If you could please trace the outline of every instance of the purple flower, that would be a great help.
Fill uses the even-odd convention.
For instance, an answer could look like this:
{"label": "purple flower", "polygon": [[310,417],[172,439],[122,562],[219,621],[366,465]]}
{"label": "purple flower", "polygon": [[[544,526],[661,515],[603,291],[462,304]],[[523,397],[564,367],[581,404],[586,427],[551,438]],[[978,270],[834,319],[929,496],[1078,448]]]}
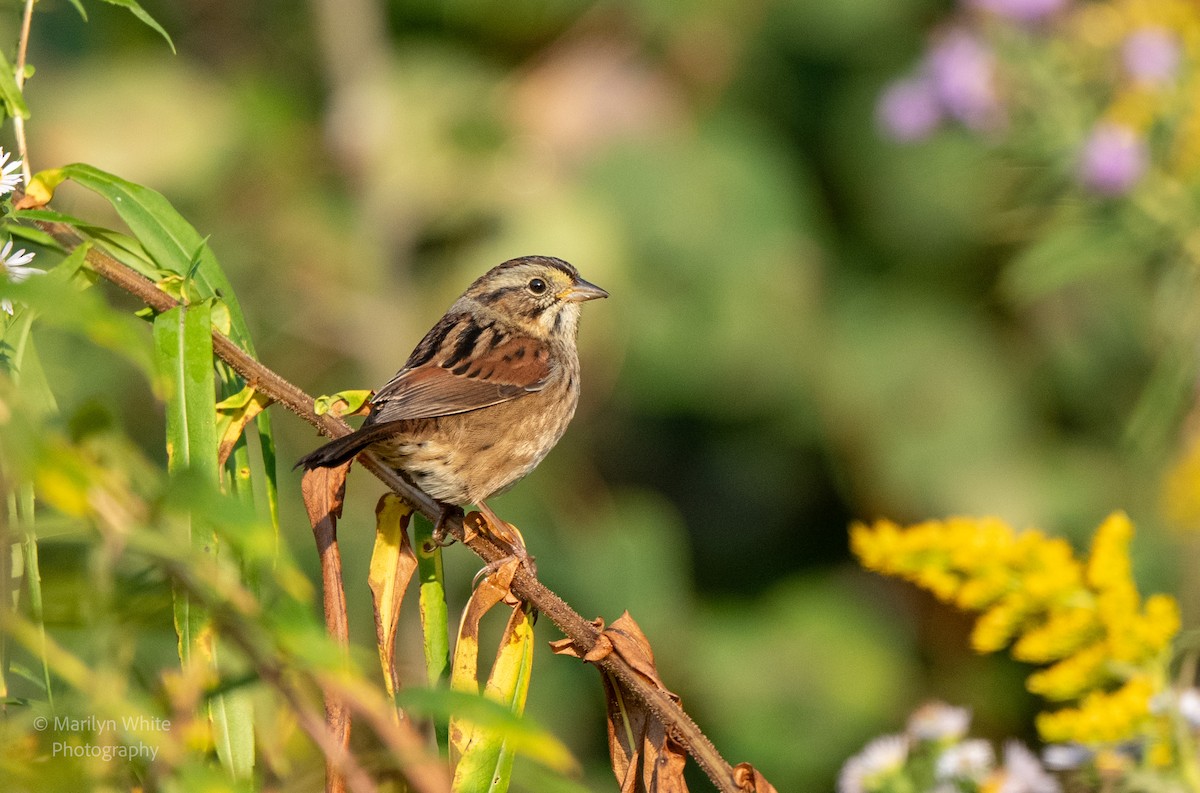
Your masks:
{"label": "purple flower", "polygon": [[877,102],[876,116],[880,125],[894,140],[908,142],[923,139],[933,132],[942,120],[942,112],[931,81],[927,77],[920,76],[893,81],[884,91]]}
{"label": "purple flower", "polygon": [[1148,164],[1148,154],[1145,142],[1135,131],[1123,125],[1106,122],[1097,125],[1085,143],[1081,155],[1079,170],[1080,179],[1088,187],[1101,194],[1113,196],[1126,193],[1134,186],[1144,173]]}
{"label": "purple flower", "polygon": [[999,104],[995,89],[994,59],[991,52],[978,38],[962,29],[954,29],[939,39],[928,53],[925,64],[936,95],[942,108],[949,114],[967,126],[976,130],[994,128],[999,120]]}
{"label": "purple flower", "polygon": [[1142,27],[1127,36],[1122,47],[1123,62],[1129,75],[1137,82],[1150,85],[1162,85],[1170,82],[1177,72],[1181,58],[1181,49],[1178,37],[1172,32],[1166,29],[1157,27]]}
{"label": "purple flower", "polygon": [[1026,23],[1037,22],[1058,12],[1068,4],[1069,0],[968,0],[971,5],[1010,20]]}

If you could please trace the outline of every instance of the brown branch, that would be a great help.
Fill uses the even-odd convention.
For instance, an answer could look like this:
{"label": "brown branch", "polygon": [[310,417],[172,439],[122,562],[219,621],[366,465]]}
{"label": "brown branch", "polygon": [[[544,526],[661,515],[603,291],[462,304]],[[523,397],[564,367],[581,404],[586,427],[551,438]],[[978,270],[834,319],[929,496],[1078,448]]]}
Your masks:
{"label": "brown branch", "polygon": [[[734,771],[688,714],[663,691],[646,682],[614,652],[595,664],[615,677],[629,694],[643,701],[676,742],[684,747],[722,793],[746,793],[735,779]],[[336,438],[349,433],[352,428],[338,416],[315,414],[313,397],[272,371],[214,328],[214,352],[244,378],[246,382],[328,436]],[[538,609],[564,633],[585,656],[593,647],[599,635],[595,626],[572,609],[565,601],[521,567],[513,578],[512,591]],[[178,305],[177,301],[140,274],[95,247],[87,253],[86,262],[92,270],[161,313]],[[437,502],[368,453],[358,456],[363,466],[434,522],[442,512]],[[454,518],[446,523],[450,533],[488,563],[510,555],[481,535],[464,538],[462,519]],[[79,246],[84,240],[67,224],[39,221],[37,225],[70,251]]]}

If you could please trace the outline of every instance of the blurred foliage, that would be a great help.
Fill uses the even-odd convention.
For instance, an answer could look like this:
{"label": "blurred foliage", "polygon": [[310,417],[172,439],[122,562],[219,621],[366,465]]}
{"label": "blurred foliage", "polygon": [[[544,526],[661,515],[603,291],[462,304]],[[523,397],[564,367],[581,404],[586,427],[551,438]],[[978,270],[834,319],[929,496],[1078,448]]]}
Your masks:
{"label": "blurred foliage", "polygon": [[[539,470],[493,506],[524,530],[545,581],[583,613],[613,618],[628,607],[648,634],[664,677],[731,761],[750,760],[781,790],[830,790],[842,760],[930,695],[970,702],[986,735],[1029,734],[1036,703],[1019,695],[1022,671],[968,654],[969,625],[923,595],[873,580],[850,565],[845,532],[850,519],[992,513],[1017,526],[1035,522],[1080,541],[1113,508],[1127,509],[1142,530],[1131,552],[1144,589],[1178,591],[1186,628],[1198,614],[1192,540],[1171,533],[1160,504],[1160,481],[1183,440],[1194,375],[1194,267],[1155,208],[1183,206],[1176,185],[1155,172],[1128,198],[1096,197],[1076,183],[1077,148],[1110,99],[1080,69],[1105,66],[1103,47],[1085,57],[1063,45],[1056,19],[1030,29],[979,11],[920,0],[756,3],[383,2],[243,3],[143,3],[174,39],[178,54],[120,9],[91,3],[86,25],[67,1],[42,0],[30,47],[30,158],[37,169],[84,161],[163,192],[204,235],[236,288],[261,359],[314,394],[380,385],[464,285],[496,261],[533,252],[565,257],[614,296],[582,326],[584,397],[571,431]],[[149,335],[93,307],[94,297],[70,297],[79,314],[45,310],[33,336],[61,417],[47,420],[68,446],[105,438],[103,469],[117,470],[153,504],[173,492],[143,474],[164,463],[163,418],[148,377]],[[169,599],[143,564],[114,563],[105,540],[46,514],[37,523],[46,631],[67,649],[129,662],[146,679],[175,663]],[[981,26],[1018,94],[1007,137],[955,128],[902,147],[879,133],[876,100],[889,81],[914,68],[935,21]],[[593,672],[552,656],[539,645],[527,710],[581,759],[588,789],[611,790],[602,729],[604,702]],[[365,587],[378,485],[354,477],[341,530],[353,641],[368,669],[374,641]],[[295,476],[280,471],[282,548],[310,580],[320,580]],[[321,773],[285,724],[261,750],[292,780]],[[55,199],[59,210],[118,226],[112,207],[66,184]],[[446,559],[451,618],[465,603],[476,560],[452,549]],[[276,420],[282,468],[318,442],[304,426]],[[412,621],[400,639],[401,679],[423,679],[424,657]],[[292,589],[298,624],[318,634],[310,594]],[[19,7],[0,7],[0,41],[15,42]]]}

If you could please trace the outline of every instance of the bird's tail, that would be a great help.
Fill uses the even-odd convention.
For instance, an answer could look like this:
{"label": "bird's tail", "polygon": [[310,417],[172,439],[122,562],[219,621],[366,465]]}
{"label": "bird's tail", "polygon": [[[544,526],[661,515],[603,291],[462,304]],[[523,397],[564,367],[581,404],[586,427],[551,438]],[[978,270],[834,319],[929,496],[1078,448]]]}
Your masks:
{"label": "bird's tail", "polygon": [[356,431],[327,443],[300,459],[294,467],[308,470],[325,467],[336,467],[350,460],[369,446],[395,432],[395,428],[389,423],[362,426]]}

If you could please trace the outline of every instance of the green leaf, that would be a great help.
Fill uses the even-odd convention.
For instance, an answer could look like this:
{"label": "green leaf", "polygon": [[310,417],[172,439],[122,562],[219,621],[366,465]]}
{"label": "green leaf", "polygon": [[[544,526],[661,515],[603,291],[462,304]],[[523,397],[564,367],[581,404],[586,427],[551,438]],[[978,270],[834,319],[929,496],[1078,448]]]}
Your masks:
{"label": "green leaf", "polygon": [[218,298],[214,298],[212,302],[212,315],[213,327],[224,335],[229,336],[232,330],[232,317],[228,306]]}
{"label": "green leaf", "polygon": [[80,15],[84,21],[88,20],[87,14],[81,0],[68,0],[73,5]]}
{"label": "green leaf", "polygon": [[[428,684],[435,688],[444,688],[449,678],[450,662],[448,613],[445,589],[441,546],[433,542],[432,529],[433,525],[419,517],[413,524],[413,543],[418,563],[419,591],[419,607]],[[445,756],[448,751],[448,718],[434,718],[434,733],[439,749]]]}
{"label": "green leaf", "polygon": [[217,465],[217,442],[214,418],[216,409],[210,306],[205,302],[189,306],[181,306],[160,314],[154,321],[155,344],[167,409],[167,446],[169,471],[174,472],[189,468],[200,472],[216,481]]}
{"label": "green leaf", "polygon": [[439,689],[435,690],[407,687],[397,694],[397,704],[411,715],[446,719],[453,714],[491,731],[503,733],[510,746],[519,754],[560,773],[576,773],[579,767],[577,761],[559,738],[527,717],[513,713],[509,707],[477,693]]}
{"label": "green leaf", "polygon": [[138,240],[120,232],[96,226],[80,226],[76,228],[101,245],[110,256],[156,283],[166,275],[154,262]]}
{"label": "green leaf", "polygon": [[204,238],[182,217],[160,193],[85,164],[76,163],[59,169],[65,177],[99,194],[110,202],[149,256],[161,270],[185,277],[194,269],[194,280],[199,289],[198,298],[219,297],[229,305],[232,323],[231,339],[253,355],[248,328],[232,287]]}
{"label": "green leaf", "polygon": [[[201,298],[219,297],[228,313],[229,338],[251,355],[255,353],[248,327],[232,286],[204,238],[157,192],[85,164],[73,164],[60,169],[62,175],[99,194],[110,202],[159,270],[184,276],[194,269],[193,283]],[[257,428],[261,462],[250,482],[256,504],[261,504],[278,534],[278,495],[275,451],[269,412],[263,412],[254,421]],[[245,470],[249,460],[239,448],[231,462]],[[226,386],[223,374],[223,396],[233,395],[241,386]]]}
{"label": "green leaf", "polygon": [[258,430],[261,465],[261,475],[254,478],[255,494],[266,507],[267,517],[278,541],[279,527],[279,516],[278,493],[276,475],[277,467],[270,412],[264,411],[255,420]]}
{"label": "green leaf", "polygon": [[1060,221],[1014,258],[1001,277],[1001,288],[1018,303],[1036,300],[1054,291],[1088,278],[1101,278],[1134,268],[1142,261],[1144,245],[1127,229],[1116,223],[1099,223],[1087,219],[1069,218]]}
{"label": "green leaf", "polygon": [[1190,352],[1191,343],[1176,342],[1168,347],[1156,362],[1153,370],[1137,401],[1123,433],[1125,442],[1149,459],[1159,459],[1175,439],[1174,432],[1190,406],[1197,366]]}
{"label": "green leaf", "polygon": [[15,239],[22,239],[36,244],[51,250],[65,251],[64,248],[53,237],[37,228],[15,225],[11,225],[6,228],[10,236]]}
{"label": "green leaf", "polygon": [[4,105],[5,113],[10,117],[28,118],[30,114],[22,93],[16,82],[14,69],[0,49],[0,104]]}
{"label": "green leaf", "polygon": [[[211,305],[208,301],[170,309],[154,319],[154,339],[167,417],[168,468],[173,474],[188,470],[216,484],[219,473],[216,421],[216,387],[213,360]],[[210,699],[209,710],[219,760],[237,778],[244,778],[252,772],[254,759],[253,714],[245,691],[222,693]],[[218,642],[208,610],[181,588],[174,589],[174,614],[182,665],[203,664],[219,672]],[[191,548],[198,554],[215,554],[216,538],[211,528],[189,519],[187,527]]]}
{"label": "green leaf", "polygon": [[[38,649],[42,675],[38,683],[43,688],[48,703],[52,708],[54,702],[49,660],[46,650],[46,636],[44,616],[44,606],[36,529],[35,489],[32,481],[14,482],[15,499],[11,502],[13,523],[20,529],[25,582],[29,595],[29,612],[38,634]],[[4,343],[14,351],[6,363],[14,381],[25,394],[27,404],[46,414],[57,412],[57,403],[37,354],[31,332],[36,312],[25,309],[7,330]],[[12,558],[7,553],[0,563],[8,564]],[[0,664],[7,660],[0,654]]]}
{"label": "green leaf", "polygon": [[334,394],[317,396],[314,400],[314,410],[319,416],[331,412],[339,416],[352,415],[358,413],[374,394],[372,390],[357,389],[341,391]]}
{"label": "green leaf", "polygon": [[174,54],[177,51],[171,38],[162,26],[147,13],[136,0],[103,0],[111,5],[126,8],[137,18],[152,29],[159,33],[166,41]]}
{"label": "green leaf", "polygon": [[[17,220],[56,222],[67,224],[77,228],[88,227],[87,223],[73,216],[43,207],[39,208],[16,210],[9,216]],[[33,178],[37,179],[42,174],[39,174]]]}
{"label": "green leaf", "polygon": [[81,290],[76,274],[92,244],[87,242],[74,251],[43,277],[30,278],[20,283],[0,279],[0,297],[7,297],[39,313],[39,322],[68,330],[127,359],[152,380],[155,376],[155,365],[151,352],[145,343],[144,326],[126,315],[114,312],[97,295]]}
{"label": "green leaf", "polygon": [[[212,697],[209,704],[209,715],[212,722],[214,742],[218,758],[223,766],[231,772],[235,779],[248,779],[252,776],[255,758],[255,746],[253,704],[250,691],[242,686],[234,690],[223,692]],[[219,645],[214,643],[213,652],[215,665],[219,668],[227,666],[217,654]]]}
{"label": "green leaf", "polygon": [[34,526],[34,511],[35,497],[33,482],[24,482],[20,488],[18,499],[23,532],[24,536],[22,541],[26,566],[25,570],[26,584],[29,590],[30,600],[29,611],[38,633],[39,645],[38,649],[42,668],[41,682],[49,705],[53,709],[54,699],[50,670],[50,664],[46,649],[46,636],[43,599],[37,538]]}
{"label": "green leaf", "polygon": [[[84,164],[73,164],[46,178],[49,184],[59,176],[70,179],[110,201],[137,241],[111,231],[80,228],[102,242],[117,258],[161,284],[168,273],[177,277],[192,306],[167,312],[155,319],[155,337],[160,359],[177,387],[169,392],[185,396],[168,402],[168,442],[175,449],[171,462],[177,469],[183,462],[181,444],[187,443],[186,465],[214,478],[223,475],[224,489],[240,501],[262,507],[278,537],[278,503],[275,453],[269,414],[262,411],[253,420],[257,428],[259,457],[252,461],[244,433],[239,433],[219,473],[212,343],[213,322],[217,322],[224,333],[251,356],[255,349],[236,295],[207,241],[157,192]],[[254,732],[248,701],[239,703],[240,691],[212,699],[210,710],[221,763],[237,777],[248,776],[254,760]],[[177,592],[176,620],[180,633],[180,657],[186,662],[193,646],[212,648],[209,662],[215,665],[217,648],[206,616]],[[221,398],[228,399],[246,386],[227,365],[219,363]],[[192,543],[212,545],[211,532],[200,533],[192,526]],[[135,2],[121,3],[125,6],[162,32]],[[242,571],[251,590],[258,589],[254,572]],[[203,319],[192,316],[198,310]]]}
{"label": "green leaf", "polygon": [[[217,445],[215,427],[215,384],[213,372],[210,312],[206,303],[193,306],[176,308],[161,314],[154,319],[153,332],[160,379],[159,383],[166,409],[166,440],[169,471],[174,474],[191,469],[215,483],[217,476]],[[211,629],[208,617],[198,605],[193,604],[185,591],[177,590],[175,594],[175,625],[179,640],[178,652],[182,663],[187,666],[205,631]],[[189,521],[187,528],[189,544],[195,549],[211,548],[214,541],[211,531],[201,531]]]}
{"label": "green leaf", "polygon": [[[452,787],[454,793],[506,793],[510,784],[513,764],[519,743],[514,741],[505,729],[493,728],[470,722],[464,725],[465,743],[463,754],[456,767]],[[533,623],[526,605],[515,607],[503,636],[499,650],[485,689],[485,696],[505,706],[515,715],[523,713],[531,678],[534,640]]]}

